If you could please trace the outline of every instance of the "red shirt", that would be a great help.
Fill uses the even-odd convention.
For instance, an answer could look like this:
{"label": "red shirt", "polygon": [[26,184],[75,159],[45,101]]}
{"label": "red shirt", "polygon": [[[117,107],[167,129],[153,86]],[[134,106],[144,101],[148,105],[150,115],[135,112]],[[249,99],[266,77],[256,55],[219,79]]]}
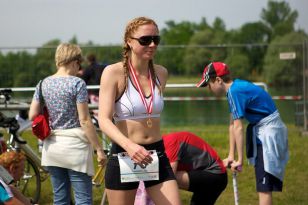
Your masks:
{"label": "red shirt", "polygon": [[177,171],[205,170],[206,171],[217,174],[224,173],[226,172],[226,168],[223,165],[223,163],[214,149],[202,139],[192,133],[188,132],[175,132],[163,136],[164,145],[165,147],[165,151],[170,162],[170,163],[178,161],[178,166]]}

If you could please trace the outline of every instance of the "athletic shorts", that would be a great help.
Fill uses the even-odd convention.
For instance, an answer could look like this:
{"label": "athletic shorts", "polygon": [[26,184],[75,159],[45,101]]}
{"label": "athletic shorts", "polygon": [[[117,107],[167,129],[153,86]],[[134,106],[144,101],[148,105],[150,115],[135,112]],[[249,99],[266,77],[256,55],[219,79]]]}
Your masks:
{"label": "athletic shorts", "polygon": [[[111,150],[111,156],[108,161],[106,166],[105,179],[105,188],[113,190],[128,190],[137,189],[139,185],[139,182],[129,182],[121,183],[120,176],[120,169],[119,162],[117,156],[112,155],[122,152],[126,151],[118,145],[113,143]],[[168,159],[165,153],[164,145],[162,140],[159,141],[152,144],[142,145],[145,149],[150,150],[154,150],[158,153],[159,163],[159,180],[144,181],[145,187],[150,187],[161,183],[165,181],[172,180],[176,180],[175,176],[171,167]]]}
{"label": "athletic shorts", "polygon": [[264,170],[263,152],[262,145],[257,145],[257,154],[255,168],[256,184],[256,188],[257,192],[270,192],[275,191],[280,192],[282,191],[283,183],[281,180],[269,173]]}
{"label": "athletic shorts", "polygon": [[202,170],[191,170],[193,171],[188,171],[189,181],[189,187],[188,191],[193,192],[193,194],[191,200],[191,205],[211,205],[215,204],[216,201],[220,195],[225,189],[227,185],[228,181],[227,173],[216,174],[212,173]]}

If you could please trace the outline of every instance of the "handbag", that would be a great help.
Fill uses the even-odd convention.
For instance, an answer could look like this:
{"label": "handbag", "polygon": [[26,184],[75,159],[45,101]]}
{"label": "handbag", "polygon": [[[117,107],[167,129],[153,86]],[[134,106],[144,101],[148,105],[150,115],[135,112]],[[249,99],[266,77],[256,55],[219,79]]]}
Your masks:
{"label": "handbag", "polygon": [[42,84],[43,80],[41,80],[39,87],[39,96],[40,108],[40,112],[34,119],[32,123],[32,133],[36,136],[41,140],[45,140],[50,134],[51,130],[49,124],[49,116],[42,93]]}

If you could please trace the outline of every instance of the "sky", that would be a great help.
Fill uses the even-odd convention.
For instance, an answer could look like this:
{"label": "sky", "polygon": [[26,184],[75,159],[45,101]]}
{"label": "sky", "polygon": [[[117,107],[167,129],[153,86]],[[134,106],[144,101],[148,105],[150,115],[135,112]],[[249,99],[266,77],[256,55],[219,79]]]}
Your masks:
{"label": "sky", "polygon": [[[220,17],[225,23],[227,29],[235,29],[240,28],[243,24],[260,20],[260,16],[262,9],[267,7],[267,0],[217,0],[213,1],[207,0],[111,0],[6,0],[0,0],[0,48],[15,47],[39,47],[51,40],[56,39],[66,42],[76,36],[79,43],[86,43],[90,41],[96,44],[103,45],[110,45],[121,44],[125,27],[128,21],[138,16],[146,16],[154,19],[157,23],[160,29],[166,27],[165,22],[172,20],[178,23],[182,21],[187,21],[199,23],[204,16],[210,25],[216,17]],[[297,10],[299,14],[295,27],[303,29],[308,33],[308,0],[287,0],[292,10]]]}

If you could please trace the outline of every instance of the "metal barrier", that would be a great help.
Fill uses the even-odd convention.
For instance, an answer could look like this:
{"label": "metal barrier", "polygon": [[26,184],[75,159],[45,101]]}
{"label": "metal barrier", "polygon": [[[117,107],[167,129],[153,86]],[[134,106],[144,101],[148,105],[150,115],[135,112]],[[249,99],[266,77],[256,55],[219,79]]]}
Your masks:
{"label": "metal barrier", "polygon": [[[295,125],[297,126],[304,127],[305,120],[304,115],[304,101],[302,100],[303,101],[299,101],[295,102]],[[308,118],[308,114],[306,112],[306,119]],[[306,102],[306,106],[308,106],[308,102]]]}
{"label": "metal barrier", "polygon": [[[226,100],[226,98],[224,97],[164,97],[164,100],[169,101],[194,101],[198,100],[202,101],[211,100]],[[7,105],[3,104],[0,104],[0,110],[24,110],[29,109],[29,104],[24,102],[22,103],[12,103]],[[187,84],[168,84],[167,83],[166,88],[196,88],[196,84],[191,84],[185,83]],[[299,96],[273,96],[271,97],[275,100],[301,100],[303,96],[297,95]],[[14,88],[8,88],[10,89],[14,92],[29,92],[29,91],[33,92],[35,91],[35,87],[16,87]],[[266,84],[262,82],[255,82],[253,83],[261,87],[268,92],[268,88]],[[87,89],[90,90],[99,89],[99,85],[90,85],[92,86],[87,86]],[[98,106],[96,105],[89,104],[89,109],[98,109]],[[6,89],[4,88],[0,88],[1,89]]]}

